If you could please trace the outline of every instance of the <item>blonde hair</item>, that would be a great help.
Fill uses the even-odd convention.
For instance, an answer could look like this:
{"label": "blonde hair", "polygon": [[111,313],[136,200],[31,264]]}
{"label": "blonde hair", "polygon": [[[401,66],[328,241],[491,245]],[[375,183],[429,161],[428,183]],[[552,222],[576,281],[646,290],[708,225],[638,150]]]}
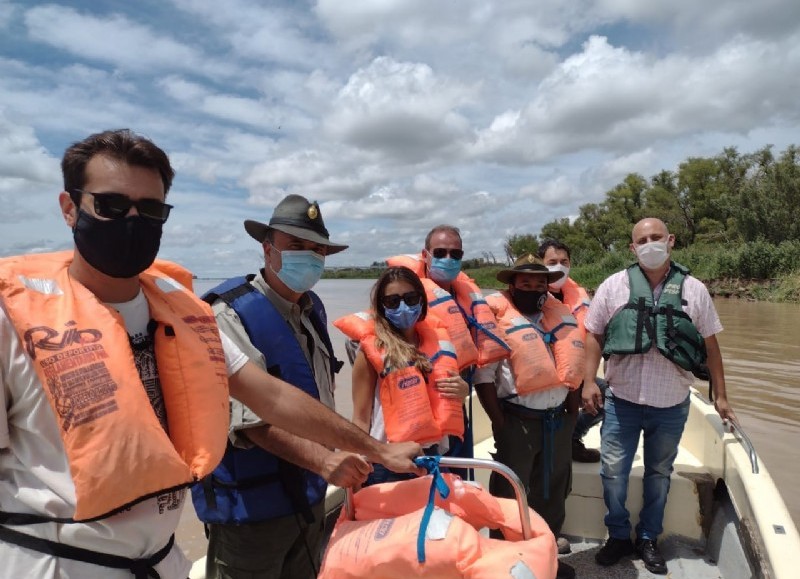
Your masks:
{"label": "blonde hair", "polygon": [[388,284],[397,281],[408,282],[422,297],[421,301],[422,307],[418,321],[424,320],[427,313],[427,301],[425,297],[425,289],[417,275],[409,269],[402,267],[388,267],[380,276],[373,289],[371,298],[372,308],[375,314],[376,347],[384,352],[384,368],[400,369],[413,364],[417,369],[426,374],[432,372],[432,365],[429,359],[413,344],[408,341],[403,334],[388,321],[385,315],[385,308],[382,302]]}

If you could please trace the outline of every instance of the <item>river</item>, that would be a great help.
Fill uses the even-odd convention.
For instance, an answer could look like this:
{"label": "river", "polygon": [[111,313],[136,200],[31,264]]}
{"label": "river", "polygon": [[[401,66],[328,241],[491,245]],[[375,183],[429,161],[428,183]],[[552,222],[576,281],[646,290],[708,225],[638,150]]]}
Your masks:
{"label": "river", "polygon": [[[718,336],[725,366],[728,395],[741,424],[757,449],[759,456],[778,486],[796,525],[800,526],[800,494],[794,490],[794,482],[800,478],[800,463],[795,445],[800,438],[800,320],[800,305],[753,302],[718,298],[715,303],[725,330]],[[330,321],[348,313],[367,308],[373,280],[322,280],[315,289],[325,303]],[[184,511],[184,522],[178,537],[192,559],[204,554],[205,540],[194,519],[193,507],[187,506]],[[353,410],[350,395],[350,367],[347,363],[337,378],[336,400],[337,410],[348,418]],[[343,335],[331,326],[331,334],[337,356],[346,361]],[[201,294],[218,282],[210,280],[197,280],[195,290]]]}

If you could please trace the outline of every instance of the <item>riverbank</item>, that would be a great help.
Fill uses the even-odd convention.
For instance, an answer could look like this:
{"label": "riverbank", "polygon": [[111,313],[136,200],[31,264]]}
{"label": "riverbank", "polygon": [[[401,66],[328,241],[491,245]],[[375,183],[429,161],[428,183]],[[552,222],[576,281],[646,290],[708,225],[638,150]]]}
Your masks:
{"label": "riverbank", "polygon": [[713,280],[705,282],[712,296],[719,297],[745,299],[751,301],[760,301],[782,303],[800,303],[800,274],[794,274],[782,278],[766,280],[748,279],[750,280],[732,279]]}
{"label": "riverbank", "polygon": [[[742,279],[738,278],[706,279],[698,276],[707,286],[711,295],[717,297],[780,303],[800,303],[800,271],[795,273],[773,279]],[[575,266],[570,275],[592,293],[603,279],[626,266],[622,264],[615,269],[599,268],[595,266]],[[505,286],[496,280],[496,273],[506,266],[486,266],[464,270],[467,275],[474,279],[479,287],[487,289],[505,289]],[[353,267],[327,270],[322,278],[329,279],[377,279],[383,269],[379,267],[359,268]]]}

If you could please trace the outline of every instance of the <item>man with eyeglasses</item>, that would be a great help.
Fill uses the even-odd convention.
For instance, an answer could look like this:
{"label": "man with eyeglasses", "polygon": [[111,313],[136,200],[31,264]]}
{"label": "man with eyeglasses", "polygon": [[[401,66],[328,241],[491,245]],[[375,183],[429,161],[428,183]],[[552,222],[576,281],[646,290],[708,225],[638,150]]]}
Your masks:
{"label": "man with eyeglasses", "polygon": [[[363,484],[371,467],[357,454],[335,451],[267,424],[244,404],[231,399],[231,437],[223,460],[205,484],[193,487],[193,502],[199,518],[208,526],[209,540],[206,567],[206,579],[246,579],[257,573],[259,577],[316,578],[324,533],[324,500],[328,482],[344,488]],[[322,302],[312,289],[322,275],[326,256],[342,251],[348,247],[331,241],[318,204],[298,195],[288,195],[277,204],[268,224],[246,219],[243,227],[262,247],[265,263],[259,274],[229,279],[208,292],[203,298],[212,305],[218,325],[257,366],[297,386],[334,410],[334,376],[342,365],[335,357],[327,328],[327,316]]]}
{"label": "man with eyeglasses", "polygon": [[75,250],[0,259],[0,554],[3,577],[107,579],[137,578],[186,579],[191,565],[173,541],[188,485],[207,476],[221,460],[228,436],[229,393],[271,424],[328,446],[352,450],[398,471],[425,473],[409,460],[421,452],[414,443],[390,445],[380,443],[302,391],[262,371],[219,329],[211,308],[190,292],[191,273],[175,264],[156,260],[163,226],[171,210],[164,201],[175,174],[165,153],[150,141],[125,129],[95,134],[69,147],[63,158],[64,191],[58,196],[63,218],[73,232]]}
{"label": "man with eyeglasses", "polygon": [[[424,248],[420,254],[396,256],[387,260],[388,266],[405,266],[415,272],[422,281],[426,291],[430,315],[439,318],[447,329],[455,349],[460,370],[468,383],[473,384],[472,378],[475,368],[506,358],[510,352],[503,333],[474,281],[461,271],[464,252],[459,228],[442,223],[433,228],[426,236]],[[467,420],[464,441],[451,437],[451,455],[471,458],[473,454],[472,432]],[[467,472],[459,472],[463,477]],[[469,415],[465,412],[465,421]]]}

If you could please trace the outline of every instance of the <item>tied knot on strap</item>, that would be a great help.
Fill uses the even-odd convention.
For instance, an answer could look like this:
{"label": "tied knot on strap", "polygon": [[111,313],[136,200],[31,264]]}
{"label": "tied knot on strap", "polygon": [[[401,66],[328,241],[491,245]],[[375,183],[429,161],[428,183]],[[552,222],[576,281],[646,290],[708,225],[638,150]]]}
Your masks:
{"label": "tied knot on strap", "polygon": [[432,480],[427,503],[421,520],[419,532],[417,540],[417,557],[419,563],[424,563],[426,559],[425,554],[425,539],[429,522],[434,509],[435,499],[436,492],[445,500],[450,494],[450,489],[442,477],[439,463],[441,456],[422,456],[414,459],[415,464],[426,469],[428,473],[432,475]]}

